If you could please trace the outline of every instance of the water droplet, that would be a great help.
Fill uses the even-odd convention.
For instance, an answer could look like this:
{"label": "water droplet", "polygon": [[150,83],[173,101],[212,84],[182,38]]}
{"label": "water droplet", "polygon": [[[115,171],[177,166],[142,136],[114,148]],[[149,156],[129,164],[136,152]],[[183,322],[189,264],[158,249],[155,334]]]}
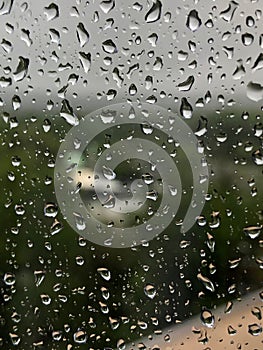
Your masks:
{"label": "water droplet", "polygon": [[13,46],[11,42],[7,40],[3,39],[2,40],[1,45],[5,52],[7,53],[11,53],[13,49]]}
{"label": "water droplet", "polygon": [[41,294],[40,296],[41,300],[44,305],[49,305],[51,303],[51,299],[49,295],[45,294]]}
{"label": "water droplet", "polygon": [[101,1],[100,6],[100,7],[105,14],[108,14],[115,6],[115,1],[113,0],[103,0],[105,1]]}
{"label": "water droplet", "polygon": [[180,111],[180,113],[184,118],[189,119],[192,117],[193,109],[192,107],[185,97],[184,96],[181,100]]}
{"label": "water droplet", "polygon": [[30,47],[33,43],[33,41],[30,36],[30,31],[25,29],[21,29],[21,40],[25,42],[28,47]]}
{"label": "water droplet", "polygon": [[44,272],[46,271],[40,270],[35,270],[34,273],[35,279],[35,283],[36,287],[39,287],[45,278],[46,273]]}
{"label": "water droplet", "polygon": [[232,75],[233,79],[237,80],[240,79],[244,77],[246,73],[245,69],[242,63],[242,62],[241,60],[238,64],[238,65]]}
{"label": "water droplet", "polygon": [[262,226],[248,226],[244,228],[243,227],[243,231],[249,238],[253,239],[255,239],[260,235],[262,228]]}
{"label": "water droplet", "polygon": [[252,70],[254,71],[259,70],[263,68],[263,53],[260,53],[256,60],[255,61],[254,65],[252,66]]}
{"label": "water droplet", "polygon": [[153,129],[152,125],[149,124],[149,123],[145,123],[141,125],[142,132],[146,135],[148,135],[152,134],[154,129]]}
{"label": "water droplet", "polygon": [[255,164],[258,165],[263,165],[263,155],[260,149],[256,150],[256,151],[252,153],[252,158]]}
{"label": "water droplet", "polygon": [[8,286],[11,286],[15,284],[16,280],[15,275],[12,273],[5,273],[3,279],[4,283]]}
{"label": "water droplet", "polygon": [[21,339],[18,335],[13,333],[9,333],[10,338],[13,345],[16,346],[20,343]]}
{"label": "water droplet", "polygon": [[0,9],[0,15],[7,15],[11,13],[9,12],[11,12],[14,1],[15,0],[4,0],[2,3],[2,5]]}
{"label": "water droplet", "polygon": [[155,2],[145,16],[145,20],[147,23],[151,23],[155,22],[159,20],[161,16],[162,5],[161,1],[157,0]]}
{"label": "water droplet", "polygon": [[136,95],[137,91],[137,88],[135,84],[131,84],[129,87],[129,92],[130,96],[132,96]]}
{"label": "water droplet", "polygon": [[253,307],[251,311],[252,315],[254,316],[259,320],[263,319],[262,318],[262,316],[260,308],[256,307]]}
{"label": "water droplet", "polygon": [[14,73],[13,72],[14,80],[17,82],[23,80],[26,76],[28,72],[29,63],[29,59],[25,58],[21,56],[19,56],[19,62],[17,67]]}
{"label": "water droplet", "polygon": [[241,38],[243,45],[248,46],[249,46],[253,43],[254,39],[254,36],[252,34],[248,33],[243,33],[245,34],[242,34]]}
{"label": "water droplet", "polygon": [[263,85],[262,87],[259,83],[255,83],[251,81],[250,81],[247,86],[247,97],[252,100],[257,102],[260,101],[263,97]]}
{"label": "water droplet", "polygon": [[110,271],[106,268],[98,268],[97,271],[101,276],[104,280],[109,281],[111,279],[111,275]]}
{"label": "water droplet", "polygon": [[85,28],[83,23],[79,23],[77,26],[77,36],[80,46],[81,47],[83,47],[88,43],[89,39],[89,34]]}
{"label": "water droplet", "polygon": [[74,114],[73,109],[70,105],[68,100],[64,99],[62,102],[62,104],[60,112],[60,116],[65,119],[67,123],[74,126],[79,124],[79,121],[76,115]]}
{"label": "water droplet", "polygon": [[257,336],[261,334],[262,332],[262,326],[258,324],[255,323],[253,324],[248,325],[248,333],[249,333],[253,336]]}
{"label": "water droplet", "polygon": [[51,4],[44,8],[44,14],[46,15],[47,19],[47,21],[50,21],[58,17],[59,17],[59,8],[57,4],[53,3],[51,3]]}
{"label": "water droplet", "polygon": [[193,85],[195,80],[194,77],[195,76],[189,76],[186,80],[179,84],[178,85],[179,91],[188,91],[192,88],[192,84]]}
{"label": "water droplet", "polygon": [[79,53],[79,57],[80,61],[85,73],[88,73],[91,67],[91,55],[90,53],[80,52]]}
{"label": "water droplet", "polygon": [[157,293],[154,285],[152,284],[147,284],[144,288],[144,292],[147,297],[151,299],[152,299],[156,296],[156,292]]}
{"label": "water droplet", "polygon": [[75,343],[76,342],[78,344],[83,344],[87,342],[87,335],[85,331],[83,330],[78,330],[78,331],[74,333],[73,338]]}
{"label": "water droplet", "polygon": [[104,51],[105,52],[109,54],[114,54],[118,52],[117,48],[114,42],[110,39],[107,40],[102,43],[102,47]]}
{"label": "water droplet", "polygon": [[104,166],[103,167],[103,174],[106,179],[110,180],[110,181],[115,179],[116,178],[116,174],[111,168]]}
{"label": "water droplet", "polygon": [[157,192],[153,190],[149,191],[146,193],[146,198],[154,201],[157,201],[158,197],[158,192]]}
{"label": "water droplet", "polygon": [[229,335],[235,335],[237,333],[236,329],[234,329],[230,324],[227,329]]}
{"label": "water droplet", "polygon": [[56,204],[54,203],[47,203],[44,208],[44,215],[47,217],[56,217],[56,216],[58,213],[58,208]]}
{"label": "water droplet", "polygon": [[232,301],[228,301],[225,307],[224,313],[225,312],[227,314],[229,314],[232,310],[233,306],[233,302]]}
{"label": "water droplet", "polygon": [[15,95],[14,95],[12,99],[12,105],[15,112],[17,110],[20,109],[21,105],[21,100],[19,96]]}
{"label": "water droplet", "polygon": [[63,228],[63,226],[61,222],[59,222],[56,218],[51,226],[50,231],[51,236],[52,235],[54,235],[60,232]]}
{"label": "water droplet", "polygon": [[231,21],[238,6],[238,5],[239,4],[234,1],[230,1],[229,6],[224,10],[220,12],[220,17],[226,21],[228,22],[232,22]]}
{"label": "water droplet", "polygon": [[195,10],[191,10],[187,18],[186,25],[190,30],[194,32],[195,31],[201,26],[202,22],[197,11]]}
{"label": "water droplet", "polygon": [[201,316],[201,320],[204,325],[209,328],[213,328],[215,321],[213,314],[208,310],[206,309],[202,311]]}
{"label": "water droplet", "polygon": [[214,284],[213,283],[209,278],[204,276],[200,273],[197,276],[198,280],[202,282],[206,289],[210,291],[210,292],[214,292],[215,290]]}
{"label": "water droplet", "polygon": [[232,269],[236,268],[239,264],[241,262],[241,258],[236,259],[227,261],[229,262],[229,267]]}

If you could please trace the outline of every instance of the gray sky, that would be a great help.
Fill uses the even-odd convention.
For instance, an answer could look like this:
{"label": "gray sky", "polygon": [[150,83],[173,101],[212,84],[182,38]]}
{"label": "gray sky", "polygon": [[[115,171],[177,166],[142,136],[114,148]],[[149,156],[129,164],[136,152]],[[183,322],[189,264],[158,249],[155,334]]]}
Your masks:
{"label": "gray sky", "polygon": [[[20,96],[23,108],[39,111],[46,107],[46,102],[50,99],[60,107],[63,94],[57,95],[60,89],[67,86],[65,96],[79,115],[112,102],[116,103],[129,97],[128,91],[131,84],[136,84],[137,92],[133,99],[139,98],[143,101],[153,94],[157,99],[157,103],[179,109],[179,103],[174,105],[174,99],[185,97],[193,104],[209,90],[215,103],[217,95],[223,95],[226,101],[233,99],[238,104],[261,106],[262,100],[257,103],[247,98],[247,84],[251,81],[263,85],[263,70],[252,70],[253,66],[262,49],[259,44],[262,26],[262,0],[254,1],[242,0],[237,3],[226,1],[178,1],[168,0],[162,1],[161,18],[153,23],[146,23],[145,16],[152,6],[152,1],[139,1],[140,6],[133,6],[135,1],[115,1],[115,7],[107,13],[99,1],[69,1],[65,0],[55,1],[59,9],[59,17],[49,20],[55,12],[44,10],[52,3],[48,1],[27,1],[27,7],[24,1],[14,1],[10,14],[1,15],[0,30],[2,38],[12,43],[12,52],[7,53],[1,47],[0,76],[12,77],[12,86],[1,88],[1,97],[5,104],[5,110],[10,109],[12,96],[16,94]],[[12,76],[17,67],[19,55],[28,58],[30,62],[27,77],[21,81],[15,82]],[[191,31],[186,25],[187,17],[191,10],[196,10],[202,23],[197,30]],[[82,47],[77,37],[77,27],[81,22],[89,34],[89,41]],[[107,39],[112,39],[117,48],[117,53],[108,54],[103,51],[102,44]],[[186,80],[190,76],[194,76],[194,83],[190,91],[179,91],[178,84]],[[91,60],[90,70],[85,72],[80,62],[80,53],[90,54]],[[254,42],[246,47],[242,42],[242,36],[246,33],[253,34]],[[60,36],[59,43],[50,41],[50,29],[58,30]],[[239,79],[234,79],[233,73],[242,62],[245,71]],[[29,30],[32,43],[30,47],[21,37],[23,30]],[[116,90],[117,95],[113,101],[107,100],[105,94],[110,89]],[[145,79],[148,75],[154,78],[151,90],[145,89]],[[68,83],[68,77],[73,73],[80,77],[75,85]],[[157,34],[158,38],[155,47],[147,40],[151,34]],[[113,74],[117,67],[122,81],[121,86],[117,84]],[[250,28],[245,20],[249,16],[253,17],[254,23]],[[194,51],[189,50],[189,40],[197,45]],[[127,74],[133,65],[138,67],[132,75]],[[230,52],[233,47],[233,58],[227,58],[226,50]],[[163,66],[159,70],[157,57],[161,58]],[[207,77],[209,73],[213,80],[208,85]],[[185,52],[185,60],[182,55],[178,56],[180,51]],[[167,97],[159,97],[163,90]],[[6,72],[6,67],[12,68],[10,73]],[[77,111],[77,106],[82,106],[82,111]],[[230,11],[222,14],[230,5]],[[196,68],[190,64],[196,60]],[[62,69],[67,63],[70,69]],[[10,28],[7,23],[15,29],[10,33]],[[111,63],[104,59],[110,56]],[[232,20],[228,20],[234,11]]]}

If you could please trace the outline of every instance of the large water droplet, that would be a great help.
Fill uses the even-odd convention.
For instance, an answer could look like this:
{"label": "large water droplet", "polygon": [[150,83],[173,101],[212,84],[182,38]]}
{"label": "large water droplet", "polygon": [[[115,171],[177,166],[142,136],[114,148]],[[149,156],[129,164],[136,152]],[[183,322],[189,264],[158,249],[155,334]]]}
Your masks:
{"label": "large water droplet", "polygon": [[194,83],[195,79],[194,80],[194,76],[189,76],[187,79],[179,84],[178,85],[179,91],[189,91]]}
{"label": "large water droplet", "polygon": [[17,82],[23,80],[26,76],[28,72],[29,63],[29,59],[25,58],[21,56],[19,56],[19,62],[17,67],[14,73],[13,74],[14,80]]}
{"label": "large water droplet", "polygon": [[58,17],[59,17],[59,8],[57,4],[53,3],[51,3],[51,4],[44,8],[44,12],[47,18],[47,21],[50,21]]}
{"label": "large water droplet", "polygon": [[213,283],[209,278],[204,276],[203,276],[200,272],[197,276],[198,279],[202,282],[206,289],[210,291],[210,292],[214,292],[215,290],[214,284]]}
{"label": "large water droplet", "polygon": [[105,1],[101,1],[100,6],[100,7],[105,14],[106,12],[106,14],[110,12],[115,6],[115,1],[113,0],[103,0]]}
{"label": "large water droplet", "polygon": [[79,57],[80,61],[85,73],[88,73],[90,69],[91,65],[91,55],[90,53],[80,52],[79,53]]}
{"label": "large water droplet", "polygon": [[250,324],[248,327],[248,333],[249,333],[254,336],[257,336],[261,334],[262,332],[262,326],[258,324],[254,323],[255,324]]}
{"label": "large water droplet", "polygon": [[184,118],[189,119],[192,117],[193,109],[192,107],[185,97],[184,98],[183,97],[181,101],[180,112],[181,114]]}
{"label": "large water droplet", "polygon": [[104,280],[109,281],[111,279],[111,275],[110,271],[106,268],[98,268],[97,271],[101,276]]}
{"label": "large water droplet", "polygon": [[84,23],[79,23],[77,26],[77,36],[80,46],[81,47],[85,46],[88,43],[89,39],[89,34],[85,28],[83,24]]}
{"label": "large water droplet", "polygon": [[144,288],[144,292],[147,297],[151,299],[153,299],[156,295],[156,289],[154,285],[152,284],[147,284]]}
{"label": "large water droplet", "polygon": [[162,5],[161,1],[157,0],[156,1],[152,6],[145,16],[145,20],[147,23],[151,23],[155,22],[160,19],[161,15]]}
{"label": "large water droplet", "polygon": [[194,32],[195,31],[201,26],[202,22],[199,16],[197,11],[195,10],[191,10],[187,18],[186,25],[190,30]]}
{"label": "large water droplet", "polygon": [[243,227],[243,231],[249,238],[253,239],[255,239],[260,235],[262,228],[262,226],[248,226],[244,228]]}
{"label": "large water droplet", "polygon": [[215,320],[213,315],[212,312],[206,309],[202,311],[201,316],[201,320],[204,325],[209,328],[212,328],[214,326]]}
{"label": "large water droplet", "polygon": [[248,83],[247,88],[247,97],[252,100],[257,102],[261,100],[263,97],[263,86],[260,85],[262,84],[256,83],[255,83],[251,81],[251,82]]}
{"label": "large water droplet", "polygon": [[70,105],[68,100],[64,99],[62,102],[62,104],[60,112],[60,116],[64,118],[68,124],[73,125],[78,125],[79,123],[79,121],[76,115],[74,114],[73,109]]}
{"label": "large water droplet", "polygon": [[0,9],[0,15],[7,15],[11,13],[9,12],[11,12],[14,0],[4,0]]}
{"label": "large water droplet", "polygon": [[117,53],[117,48],[114,42],[110,39],[107,40],[102,43],[102,47],[104,51],[105,52],[109,54],[113,54]]}

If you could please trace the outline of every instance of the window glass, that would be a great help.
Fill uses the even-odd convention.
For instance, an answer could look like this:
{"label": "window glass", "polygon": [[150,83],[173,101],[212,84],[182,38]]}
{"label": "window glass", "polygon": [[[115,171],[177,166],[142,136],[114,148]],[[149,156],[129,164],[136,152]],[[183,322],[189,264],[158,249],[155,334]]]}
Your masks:
{"label": "window glass", "polygon": [[135,349],[235,349],[262,349],[262,293],[263,246],[262,229],[263,215],[262,200],[263,131],[262,112],[263,88],[263,63],[262,0],[225,1],[191,0],[180,1],[164,0],[123,1],[119,0],[86,1],[82,0],[24,1],[2,0],[0,6],[0,97],[1,185],[0,208],[0,296],[0,349]]}

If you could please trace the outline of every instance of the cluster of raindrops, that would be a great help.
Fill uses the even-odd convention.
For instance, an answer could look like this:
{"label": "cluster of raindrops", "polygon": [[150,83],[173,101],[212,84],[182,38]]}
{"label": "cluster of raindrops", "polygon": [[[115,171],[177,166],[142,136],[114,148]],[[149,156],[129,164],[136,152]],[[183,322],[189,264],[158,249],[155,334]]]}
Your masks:
{"label": "cluster of raindrops", "polygon": [[[196,344],[213,350],[212,333],[226,320],[227,324],[214,347],[252,348],[252,341],[258,341],[257,348],[262,347],[262,306],[253,301],[248,311],[244,309],[237,323],[228,320],[246,294],[262,286],[263,254],[262,166],[263,162],[263,83],[263,62],[262,5],[257,0],[239,2],[234,0],[222,2],[143,0],[129,2],[113,0],[86,1],[80,0],[20,1],[2,0],[0,6],[0,111],[0,138],[2,150],[0,176],[2,192],[0,200],[1,222],[0,256],[1,262],[1,278],[0,349],[98,348],[123,350],[130,348],[147,349],[149,341],[153,340],[152,349],[163,349],[156,345],[160,336],[167,346],[172,346],[173,338],[170,329],[197,314],[192,332]],[[135,119],[134,102],[154,107],[160,105],[173,112],[194,130],[197,141],[195,149],[202,159],[203,170],[208,166],[211,177],[209,190],[205,197],[205,211],[196,217],[196,224],[188,233],[180,232],[184,218],[178,214],[167,232],[152,242],[143,241],[141,246],[122,251],[108,250],[112,240],[107,240],[102,248],[73,233],[59,207],[54,191],[54,172],[57,152],[70,128],[78,126],[90,111],[120,102],[126,102],[130,108],[129,119]],[[168,135],[161,137],[147,120],[139,126],[144,138],[153,137],[160,148],[167,151],[179,167],[183,165],[185,180],[190,182],[183,150],[179,141]],[[153,162],[152,167],[142,174],[138,188],[150,187],[145,197],[151,204],[144,217],[137,214],[134,221],[137,226],[154,215],[154,206],[162,197],[153,185],[159,175]],[[83,160],[95,158],[107,152],[107,165],[112,156],[114,135],[106,130],[95,140]],[[71,175],[77,168],[73,151],[66,170],[68,184],[75,182]],[[115,208],[117,202],[105,188],[103,210]],[[103,165],[103,179],[108,183],[115,180],[116,170]],[[99,118],[103,125],[110,126],[116,116],[103,112]],[[76,209],[72,214],[79,231],[85,227],[83,218]],[[171,183],[168,187],[169,196],[179,198],[178,184]],[[84,171],[77,176],[84,177],[86,186],[93,187],[92,174]],[[71,146],[76,153],[84,144],[80,136],[74,139]],[[191,200],[193,183],[183,188],[182,197]],[[78,180],[71,196],[82,192],[84,185]],[[218,304],[225,304],[222,318],[217,317]],[[107,228],[113,228],[115,216],[107,217]],[[90,201],[93,213],[98,198],[95,194]],[[131,141],[135,133],[132,127],[125,139]],[[199,185],[204,184],[208,177],[199,174]],[[122,190],[129,197],[128,183],[123,183]],[[142,164],[133,164],[135,173],[142,170]],[[138,143],[136,150],[138,154],[145,149]],[[168,121],[171,127],[176,123],[172,116]],[[160,119],[157,126],[161,131],[164,125]],[[181,341],[177,348],[188,349]],[[156,152],[155,148],[148,152],[150,158]],[[168,208],[164,207],[161,215],[167,215]],[[194,209],[198,204],[194,199],[191,204]],[[95,228],[101,233],[101,224]],[[95,124],[92,118],[88,126]]]}

